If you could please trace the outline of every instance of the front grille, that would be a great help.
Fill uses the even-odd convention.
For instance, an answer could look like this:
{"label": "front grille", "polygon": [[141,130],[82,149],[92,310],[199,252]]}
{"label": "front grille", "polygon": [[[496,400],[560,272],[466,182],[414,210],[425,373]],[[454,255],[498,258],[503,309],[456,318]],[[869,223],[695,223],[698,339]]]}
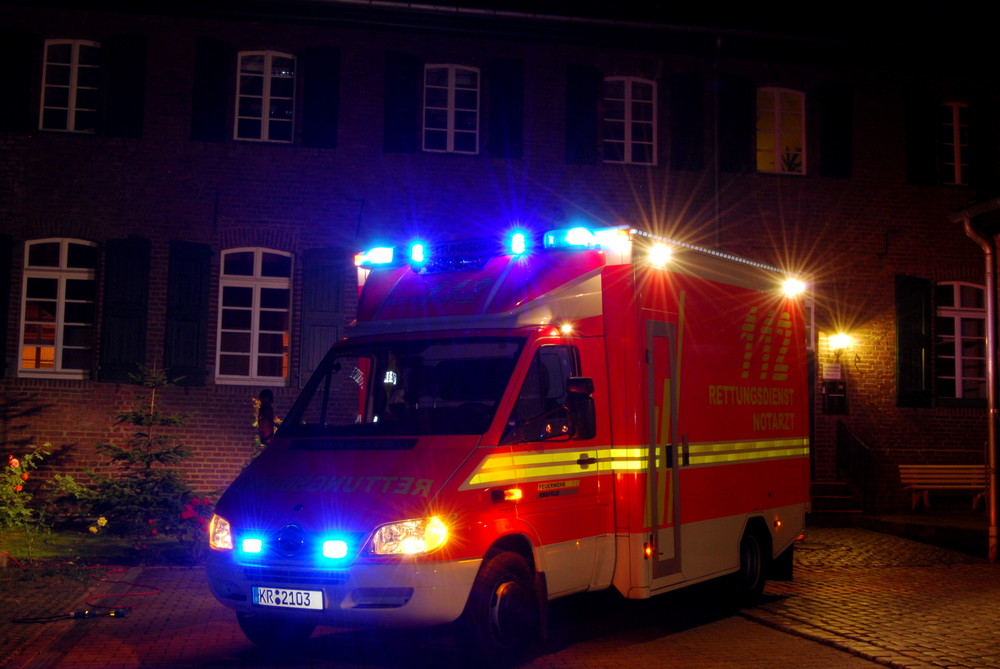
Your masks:
{"label": "front grille", "polygon": [[278,568],[258,566],[248,566],[243,568],[245,578],[255,584],[310,585],[316,586],[333,585],[341,585],[347,582],[349,574],[345,571],[299,569]]}

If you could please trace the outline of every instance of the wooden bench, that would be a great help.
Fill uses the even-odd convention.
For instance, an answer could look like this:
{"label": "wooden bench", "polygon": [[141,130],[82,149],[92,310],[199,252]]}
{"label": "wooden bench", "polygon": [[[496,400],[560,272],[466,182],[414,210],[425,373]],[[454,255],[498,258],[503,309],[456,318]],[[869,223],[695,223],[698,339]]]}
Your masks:
{"label": "wooden bench", "polygon": [[912,508],[916,510],[922,501],[925,508],[930,508],[930,492],[972,493],[973,497],[972,505],[974,511],[985,497],[987,486],[986,468],[982,465],[915,465],[899,464],[899,474],[903,488],[910,491],[912,495]]}

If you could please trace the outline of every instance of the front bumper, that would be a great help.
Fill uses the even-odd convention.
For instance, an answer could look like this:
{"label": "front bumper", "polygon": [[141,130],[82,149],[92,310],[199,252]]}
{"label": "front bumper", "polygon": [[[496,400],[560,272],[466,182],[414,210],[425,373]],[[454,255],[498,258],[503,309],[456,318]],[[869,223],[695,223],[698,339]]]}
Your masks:
{"label": "front bumper", "polygon": [[[391,628],[430,626],[452,622],[462,613],[481,563],[481,558],[436,562],[408,560],[390,563],[358,563],[345,570],[323,570],[279,564],[237,564],[230,552],[212,551],[207,561],[206,570],[210,587],[217,601],[238,612],[274,615],[331,626]],[[254,605],[251,592],[253,586],[262,586],[323,592],[323,610],[305,610]]]}

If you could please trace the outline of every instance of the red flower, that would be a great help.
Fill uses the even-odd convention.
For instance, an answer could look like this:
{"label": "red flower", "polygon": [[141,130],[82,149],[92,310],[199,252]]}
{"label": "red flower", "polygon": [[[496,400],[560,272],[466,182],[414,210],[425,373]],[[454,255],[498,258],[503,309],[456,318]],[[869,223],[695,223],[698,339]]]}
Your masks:
{"label": "red flower", "polygon": [[211,503],[209,497],[208,499],[207,497],[203,499],[202,502],[204,505],[208,505]]}
{"label": "red flower", "polygon": [[190,505],[196,506],[200,505],[201,503],[199,499],[195,497],[191,501]]}
{"label": "red flower", "polygon": [[25,472],[21,474],[21,479],[26,481],[29,477],[29,474]]}
{"label": "red flower", "polygon": [[156,530],[155,528],[151,530],[151,534],[154,535],[158,534],[157,533],[157,528]]}
{"label": "red flower", "polygon": [[19,484],[13,487],[15,492],[19,492],[22,491],[23,487],[23,486]]}
{"label": "red flower", "polygon": [[185,508],[180,515],[181,519],[186,520],[191,518],[197,516],[196,512],[189,508]]}

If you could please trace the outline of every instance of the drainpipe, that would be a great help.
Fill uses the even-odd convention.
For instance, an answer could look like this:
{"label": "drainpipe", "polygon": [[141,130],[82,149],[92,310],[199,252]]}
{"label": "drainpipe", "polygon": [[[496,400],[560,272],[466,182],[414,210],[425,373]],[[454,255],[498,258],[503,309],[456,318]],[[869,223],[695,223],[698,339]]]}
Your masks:
{"label": "drainpipe", "polygon": [[990,562],[996,562],[998,558],[997,501],[997,397],[996,361],[997,355],[996,338],[996,312],[997,308],[995,267],[996,263],[996,237],[987,240],[972,224],[973,216],[1000,208],[1000,200],[995,200],[959,212],[952,220],[956,222],[961,221],[967,236],[978,244],[984,252],[985,264],[985,292],[987,347],[986,356],[986,371],[988,387],[988,440],[987,469],[989,477],[989,493],[988,497],[989,513],[988,555]]}

